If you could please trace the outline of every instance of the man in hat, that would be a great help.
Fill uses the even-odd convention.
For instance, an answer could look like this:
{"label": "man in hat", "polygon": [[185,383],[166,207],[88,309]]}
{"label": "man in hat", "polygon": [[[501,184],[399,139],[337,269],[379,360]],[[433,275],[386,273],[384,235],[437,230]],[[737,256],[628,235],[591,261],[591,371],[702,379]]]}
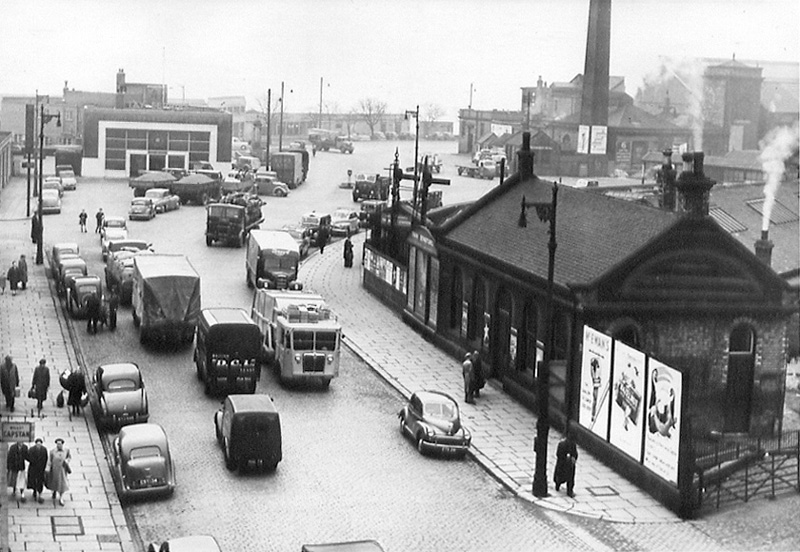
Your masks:
{"label": "man in hat", "polygon": [[8,477],[7,483],[12,489],[12,496],[16,497],[17,488],[20,492],[20,501],[25,503],[26,499],[24,493],[26,480],[25,473],[25,465],[28,453],[28,448],[25,443],[15,442],[8,447],[6,465],[7,463]]}
{"label": "man in hat", "polygon": [[37,410],[40,415],[43,406],[43,402],[47,399],[50,382],[50,372],[49,368],[46,364],[46,359],[42,358],[39,362],[39,364],[34,370],[32,381],[32,387],[34,391],[34,397],[37,401]]}
{"label": "man in hat", "polygon": [[48,450],[44,447],[42,438],[37,437],[33,446],[28,449],[28,488],[32,489],[33,493],[33,500],[42,503],[45,501],[42,495],[45,479],[45,472],[48,460]]}

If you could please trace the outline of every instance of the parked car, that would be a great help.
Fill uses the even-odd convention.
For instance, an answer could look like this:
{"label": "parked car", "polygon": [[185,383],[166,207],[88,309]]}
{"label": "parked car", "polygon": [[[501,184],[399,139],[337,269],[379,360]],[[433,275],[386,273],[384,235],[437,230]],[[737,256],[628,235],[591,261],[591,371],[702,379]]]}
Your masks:
{"label": "parked car", "polygon": [[254,461],[258,467],[269,470],[275,470],[282,457],[282,439],[279,413],[269,396],[262,394],[231,394],[226,397],[222,407],[213,415],[217,441],[222,447],[227,470],[244,470],[250,461]]}
{"label": "parked car", "polygon": [[78,244],[73,242],[63,242],[54,244],[51,253],[51,272],[54,279],[60,274],[60,263],[65,258],[78,258],[80,252]]}
{"label": "parked car", "polygon": [[66,276],[64,284],[66,289],[66,307],[71,316],[76,319],[87,317],[87,300],[90,295],[95,294],[100,300],[102,297],[102,283],[100,277],[95,275],[83,275],[79,273],[71,273]]}
{"label": "parked car", "polygon": [[309,237],[313,246],[318,246],[317,240],[317,236],[320,230],[326,228],[329,234],[330,232],[331,220],[331,215],[323,212],[312,211],[301,216],[300,225],[308,230],[309,230]]}
{"label": "parked car", "polygon": [[61,214],[62,203],[60,194],[58,190],[50,189],[43,189],[41,194],[42,208],[42,214]]}
{"label": "parked car", "polygon": [[64,169],[58,173],[61,179],[62,185],[64,190],[76,190],[77,186],[77,180],[74,171],[71,169]]}
{"label": "parked car", "polygon": [[277,174],[274,175],[266,173],[256,173],[255,180],[255,187],[256,185],[258,195],[266,195],[278,197],[285,197],[289,194],[289,189],[288,185],[278,180]]}
{"label": "parked car", "polygon": [[111,289],[116,286],[118,289],[120,305],[131,305],[133,282],[134,256],[148,254],[153,254],[153,250],[147,249],[135,251],[128,249],[124,249],[119,251],[112,253],[106,264],[105,271],[106,288]]}
{"label": "parked car", "polygon": [[55,166],[55,172],[57,176],[61,176],[63,171],[73,171],[73,175],[74,174],[74,170],[72,165],[68,164],[60,164]]}
{"label": "parked car", "polygon": [[398,414],[400,421],[400,431],[414,440],[420,453],[435,450],[444,453],[452,453],[464,458],[471,443],[471,433],[461,423],[460,414],[458,404],[452,397],[445,393],[436,391],[416,391],[410,398],[407,404]]}
{"label": "parked car", "polygon": [[131,205],[129,211],[129,220],[150,220],[156,216],[155,204],[151,198],[139,197],[141,198],[135,198],[131,201]]}
{"label": "parked car", "polygon": [[357,233],[359,228],[359,215],[356,210],[348,208],[337,208],[331,215],[331,235],[352,235]]}
{"label": "parked car", "polygon": [[288,232],[297,243],[298,245],[301,260],[307,257],[311,246],[310,230],[299,225],[284,225],[281,230]]}
{"label": "parked car", "polygon": [[60,197],[63,196],[64,189],[61,178],[58,176],[46,176],[42,184],[42,190],[57,190]]}
{"label": "parked car", "polygon": [[166,188],[151,188],[145,192],[144,198],[153,200],[154,208],[156,213],[164,213],[168,211],[179,209],[181,202],[179,196],[172,194],[170,190]]}
{"label": "parked car", "polygon": [[63,296],[66,292],[68,282],[67,279],[70,276],[85,276],[88,274],[86,261],[79,257],[73,257],[69,256],[60,260],[58,267],[59,272],[55,276],[57,293]]}
{"label": "parked car", "polygon": [[113,466],[112,471],[116,488],[121,501],[126,502],[132,499],[164,495],[168,496],[173,494],[176,484],[174,465],[166,433],[160,425],[153,423],[140,423],[123,427],[113,442],[112,447]]}
{"label": "parked car", "polygon": [[129,238],[124,239],[109,241],[108,250],[109,256],[120,251],[128,251],[135,252],[143,250],[152,250],[152,244],[147,241]]}
{"label": "parked car", "polygon": [[221,552],[221,548],[216,540],[213,536],[205,535],[194,535],[170,539],[160,544],[150,543],[146,552]]}
{"label": "parked car", "polygon": [[97,368],[93,377],[93,381],[98,401],[100,426],[111,428],[118,428],[130,424],[147,422],[149,418],[149,407],[147,394],[140,369],[137,364],[130,362],[123,362],[102,365]]}
{"label": "parked car", "polygon": [[126,221],[125,217],[113,216],[109,216],[104,219],[103,226],[100,233],[101,248],[103,260],[107,260],[109,242],[127,239],[128,235]]}

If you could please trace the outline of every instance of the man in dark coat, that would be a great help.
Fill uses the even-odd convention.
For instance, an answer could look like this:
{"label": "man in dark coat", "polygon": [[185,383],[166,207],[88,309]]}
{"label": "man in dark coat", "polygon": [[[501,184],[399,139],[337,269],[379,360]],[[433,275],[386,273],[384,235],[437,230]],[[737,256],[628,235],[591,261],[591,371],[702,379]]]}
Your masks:
{"label": "man in dark coat", "polygon": [[45,472],[48,460],[48,450],[44,447],[42,438],[36,438],[33,446],[28,449],[28,488],[32,489],[33,493],[33,500],[43,504],[44,500],[41,495],[43,491],[45,480]]}
{"label": "man in dark coat", "polygon": [[16,389],[19,385],[19,376],[18,369],[11,356],[7,354],[0,368],[0,388],[5,398],[6,406],[10,411],[14,412],[15,403]]}
{"label": "man in dark coat", "polygon": [[557,456],[554,474],[555,491],[560,491],[560,485],[566,483],[568,496],[574,497],[575,467],[578,456],[578,453],[576,445],[569,435],[569,428],[563,439],[558,443],[556,455]]}
{"label": "man in dark coat", "polygon": [[49,368],[46,364],[46,360],[44,358],[39,361],[39,365],[34,370],[32,381],[32,387],[34,391],[34,397],[37,401],[37,409],[40,415],[43,404],[47,397],[50,383],[50,372]]}
{"label": "man in dark coat", "polygon": [[317,235],[317,244],[320,250],[320,253],[323,254],[325,246],[328,240],[328,232],[327,227],[323,226],[319,228]]}
{"label": "man in dark coat", "polygon": [[18,263],[18,267],[20,286],[23,291],[27,288],[28,276],[28,269],[27,264],[26,257],[23,253],[20,257]]}
{"label": "man in dark coat", "polygon": [[97,325],[99,321],[101,312],[101,302],[96,293],[91,293],[86,297],[85,310],[88,319],[87,324],[87,331],[96,334],[97,332]]}
{"label": "man in dark coat", "polygon": [[19,286],[20,277],[19,273],[19,269],[16,261],[13,261],[11,266],[8,270],[7,275],[7,279],[11,289],[12,295],[16,295],[16,292]]}
{"label": "man in dark coat", "polygon": [[485,386],[486,380],[483,370],[481,357],[479,351],[476,350],[472,352],[471,360],[473,365],[474,375],[473,379],[474,391],[474,397],[480,397],[480,390]]}
{"label": "man in dark coat", "polygon": [[96,214],[96,226],[95,233],[101,233],[105,216],[101,207]]}
{"label": "man in dark coat", "polygon": [[110,329],[113,330],[116,328],[117,318],[117,311],[120,302],[119,291],[117,286],[113,286],[110,291],[110,294],[108,304],[109,309],[107,322]]}
{"label": "man in dark coat", "polygon": [[41,232],[41,227],[39,218],[38,213],[34,213],[31,219],[31,239],[33,243],[37,243],[38,238]]}
{"label": "man in dark coat", "polygon": [[71,372],[67,380],[67,384],[68,396],[67,403],[71,408],[70,413],[76,415],[80,413],[81,407],[81,399],[86,390],[85,380],[82,371],[76,370]]}
{"label": "man in dark coat", "polygon": [[343,252],[344,260],[344,265],[347,269],[353,266],[353,245],[349,235],[348,235],[344,243],[344,248]]}
{"label": "man in dark coat", "polygon": [[9,446],[7,454],[8,486],[13,487],[12,496],[16,496],[17,488],[20,492],[20,501],[25,502],[24,490],[26,486],[25,475],[25,465],[28,453],[28,446],[23,443],[15,442]]}

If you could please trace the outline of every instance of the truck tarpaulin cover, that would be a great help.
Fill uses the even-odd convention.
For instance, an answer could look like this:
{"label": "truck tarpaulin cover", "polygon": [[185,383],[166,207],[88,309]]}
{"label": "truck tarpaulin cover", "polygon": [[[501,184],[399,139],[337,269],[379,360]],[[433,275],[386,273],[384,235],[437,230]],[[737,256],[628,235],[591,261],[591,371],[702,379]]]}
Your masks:
{"label": "truck tarpaulin cover", "polygon": [[164,321],[179,321],[195,324],[201,309],[200,277],[185,256],[179,255],[149,255],[135,258],[136,266],[142,277],[144,314],[143,321],[155,322]]}

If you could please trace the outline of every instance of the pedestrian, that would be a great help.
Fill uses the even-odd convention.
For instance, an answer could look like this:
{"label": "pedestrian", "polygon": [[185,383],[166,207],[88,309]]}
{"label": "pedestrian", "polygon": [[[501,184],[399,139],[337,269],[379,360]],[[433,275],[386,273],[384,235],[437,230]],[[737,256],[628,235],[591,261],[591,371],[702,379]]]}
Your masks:
{"label": "pedestrian", "polygon": [[344,254],[343,252],[344,260],[344,265],[347,269],[353,266],[353,245],[349,235],[345,238],[344,247]]}
{"label": "pedestrian", "polygon": [[44,447],[42,438],[37,437],[33,446],[29,448],[27,453],[28,465],[27,485],[33,492],[33,500],[41,503],[45,502],[42,496],[43,489],[45,482],[45,473],[48,461],[48,450]]}
{"label": "pedestrian", "polygon": [[474,387],[473,383],[474,367],[471,358],[471,353],[467,352],[465,356],[462,365],[462,372],[464,383],[465,403],[474,404]]}
{"label": "pedestrian", "polygon": [[320,250],[320,254],[324,253],[324,249],[326,244],[328,240],[328,232],[326,227],[323,226],[319,228],[317,235],[317,244]]}
{"label": "pedestrian", "polygon": [[13,412],[15,405],[15,398],[18,392],[19,386],[19,376],[18,369],[11,356],[7,354],[2,365],[0,365],[0,387],[4,396],[7,408]]}
{"label": "pedestrian", "polygon": [[7,485],[12,487],[12,496],[16,497],[17,488],[19,489],[21,502],[27,502],[24,493],[26,486],[26,462],[28,455],[28,448],[25,443],[15,442],[9,446],[7,456]]}
{"label": "pedestrian", "polygon": [[476,398],[480,396],[480,391],[485,386],[486,380],[482,366],[482,360],[479,351],[475,350],[471,354],[471,359],[473,366],[473,375],[474,395]]}
{"label": "pedestrian", "polygon": [[46,359],[41,358],[38,365],[34,370],[31,387],[32,391],[31,396],[37,400],[37,410],[40,416],[44,400],[46,400],[48,394],[50,382],[50,372],[49,368],[46,364]]}
{"label": "pedestrian", "polygon": [[6,274],[1,272],[0,273],[0,294],[4,294],[6,286],[7,278]]}
{"label": "pedestrian", "polygon": [[104,216],[103,210],[104,209],[100,208],[96,214],[96,226],[95,233],[100,233],[102,229],[105,215]]}
{"label": "pedestrian", "polygon": [[32,243],[36,243],[41,230],[40,220],[38,212],[33,214],[31,218],[31,237]]}
{"label": "pedestrian", "polygon": [[564,438],[557,444],[556,463],[554,474],[555,489],[559,492],[561,484],[566,483],[567,487],[567,493],[569,497],[574,497],[574,489],[576,465],[578,454],[577,448],[575,443],[570,436],[570,430],[568,426]]}
{"label": "pedestrian", "polygon": [[69,489],[68,476],[71,472],[70,462],[71,456],[69,449],[64,446],[64,440],[60,438],[55,439],[56,447],[50,451],[49,457],[46,470],[50,474],[45,478],[49,482],[48,487],[52,492],[52,497],[54,501],[58,498],[59,505],[64,506],[64,493]]}
{"label": "pedestrian", "polygon": [[88,215],[85,210],[86,209],[82,209],[80,214],[79,215],[79,221],[80,229],[81,233],[86,233],[87,231],[87,223]]}
{"label": "pedestrian", "polygon": [[110,295],[108,305],[109,308],[108,313],[108,325],[110,330],[115,330],[117,322],[117,310],[119,306],[120,300],[118,286],[114,285],[110,291]]}
{"label": "pedestrian", "polygon": [[9,285],[11,289],[12,295],[16,295],[16,292],[19,286],[19,269],[16,261],[12,261],[12,264],[7,273],[7,278]]}
{"label": "pedestrian", "polygon": [[70,415],[77,415],[81,412],[82,404],[81,404],[83,396],[86,392],[85,380],[83,374],[79,369],[71,372],[67,379],[67,389],[68,393],[67,404],[70,408]]}
{"label": "pedestrian", "polygon": [[18,264],[19,280],[21,289],[24,290],[27,288],[28,276],[28,269],[27,264],[26,257],[23,253],[19,258]]}
{"label": "pedestrian", "polygon": [[101,312],[101,302],[96,293],[91,293],[86,297],[85,308],[87,316],[87,331],[96,334],[97,332],[97,325],[99,321]]}
{"label": "pedestrian", "polygon": [[316,144],[312,144],[312,156],[314,156],[315,157],[317,149]]}

